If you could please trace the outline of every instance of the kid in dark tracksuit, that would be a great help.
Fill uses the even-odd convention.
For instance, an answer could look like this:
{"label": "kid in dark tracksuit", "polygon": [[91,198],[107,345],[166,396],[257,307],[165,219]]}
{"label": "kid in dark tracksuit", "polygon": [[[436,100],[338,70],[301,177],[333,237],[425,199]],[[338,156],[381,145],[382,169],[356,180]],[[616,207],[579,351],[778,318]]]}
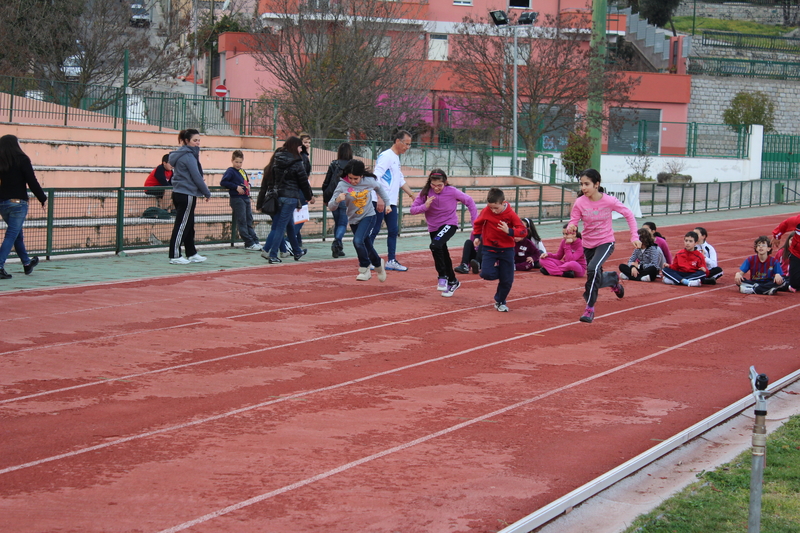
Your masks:
{"label": "kid in dark tracksuit", "polygon": [[230,197],[230,203],[239,233],[244,242],[245,250],[260,251],[261,247],[254,228],[254,221],[252,213],[249,177],[242,168],[244,155],[241,150],[235,150],[232,154],[232,166],[227,169],[219,185],[228,189]]}
{"label": "kid in dark tracksuit", "polygon": [[487,204],[473,224],[473,233],[476,237],[474,243],[476,247],[482,244],[482,260],[480,276],[484,279],[491,280],[499,279],[497,290],[494,299],[494,305],[497,311],[508,312],[506,300],[513,283],[515,267],[514,259],[515,237],[523,237],[527,235],[527,230],[517,215],[505,200],[503,191],[498,188],[491,188],[488,193]]}

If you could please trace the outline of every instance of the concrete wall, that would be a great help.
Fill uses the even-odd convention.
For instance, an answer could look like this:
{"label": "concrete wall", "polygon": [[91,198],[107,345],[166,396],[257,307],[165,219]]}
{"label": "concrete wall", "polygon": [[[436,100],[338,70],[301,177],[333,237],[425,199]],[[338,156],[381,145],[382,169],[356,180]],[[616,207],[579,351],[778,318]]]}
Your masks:
{"label": "concrete wall", "polygon": [[[781,6],[758,6],[738,3],[722,4],[715,4],[696,2],[696,17],[714,18],[728,20],[747,20],[763,24],[783,25],[783,14]],[[676,16],[693,16],[695,3],[689,1],[681,3],[676,12]]]}

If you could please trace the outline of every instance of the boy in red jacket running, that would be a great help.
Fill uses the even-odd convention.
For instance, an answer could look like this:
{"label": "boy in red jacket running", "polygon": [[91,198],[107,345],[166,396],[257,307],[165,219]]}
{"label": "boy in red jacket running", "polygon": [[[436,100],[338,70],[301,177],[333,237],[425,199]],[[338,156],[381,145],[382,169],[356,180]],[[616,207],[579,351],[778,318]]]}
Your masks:
{"label": "boy in red jacket running", "polygon": [[494,304],[497,311],[508,312],[506,300],[513,284],[515,265],[514,261],[515,237],[523,237],[527,235],[527,230],[516,213],[505,200],[503,191],[498,188],[492,188],[488,191],[487,204],[473,223],[474,246],[483,245],[482,263],[480,276],[487,280],[494,280],[499,279],[497,290],[494,298]]}
{"label": "boy in red jacket running", "polygon": [[779,248],[781,237],[790,232],[795,231],[795,233],[791,238],[788,248],[789,254],[789,267],[788,271],[789,287],[795,291],[800,290],[800,226],[800,215],[796,215],[783,221],[773,230],[772,235],[773,239],[771,246],[776,249]]}
{"label": "boy in red jacket running", "polygon": [[663,282],[666,284],[681,284],[692,287],[700,287],[702,279],[708,275],[709,271],[706,265],[704,253],[695,249],[699,237],[696,232],[691,231],[684,235],[684,249],[673,255],[673,259],[671,264],[665,264],[662,270]]}

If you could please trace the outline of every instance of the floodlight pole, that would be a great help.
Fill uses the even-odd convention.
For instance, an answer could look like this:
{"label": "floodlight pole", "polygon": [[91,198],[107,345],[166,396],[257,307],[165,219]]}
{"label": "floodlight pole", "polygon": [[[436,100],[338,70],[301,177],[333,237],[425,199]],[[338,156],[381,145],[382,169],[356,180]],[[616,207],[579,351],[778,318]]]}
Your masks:
{"label": "floodlight pole", "polygon": [[767,413],[766,390],[768,383],[768,377],[764,374],[758,374],[753,365],[749,370],[749,377],[756,402],[755,409],[755,417],[752,438],[752,458],[748,528],[748,533],[760,533],[761,505],[763,483],[763,475],[766,459],[766,430],[765,421]]}
{"label": "floodlight pole", "polygon": [[511,26],[513,33],[513,110],[512,127],[513,131],[512,136],[512,163],[511,176],[517,176],[518,172],[518,166],[517,162],[518,154],[518,64],[518,41],[517,30],[523,26]]}
{"label": "floodlight pole", "polygon": [[602,143],[602,131],[597,118],[602,116],[603,104],[603,72],[605,67],[606,51],[606,36],[607,0],[593,0],[592,32],[590,46],[594,53],[591,58],[589,77],[589,96],[587,104],[587,113],[589,120],[589,136],[591,140],[592,151],[591,160],[591,168],[600,170]]}

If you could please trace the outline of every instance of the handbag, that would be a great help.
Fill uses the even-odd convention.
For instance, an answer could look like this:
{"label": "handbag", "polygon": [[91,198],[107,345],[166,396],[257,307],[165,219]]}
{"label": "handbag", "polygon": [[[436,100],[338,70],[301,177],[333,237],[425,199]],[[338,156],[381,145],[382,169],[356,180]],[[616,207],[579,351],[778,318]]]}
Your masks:
{"label": "handbag", "polygon": [[[279,197],[276,189],[271,189],[263,188],[259,193],[259,197],[257,204],[258,209],[263,213],[273,217],[279,212]],[[261,197],[263,192],[263,198]]]}

